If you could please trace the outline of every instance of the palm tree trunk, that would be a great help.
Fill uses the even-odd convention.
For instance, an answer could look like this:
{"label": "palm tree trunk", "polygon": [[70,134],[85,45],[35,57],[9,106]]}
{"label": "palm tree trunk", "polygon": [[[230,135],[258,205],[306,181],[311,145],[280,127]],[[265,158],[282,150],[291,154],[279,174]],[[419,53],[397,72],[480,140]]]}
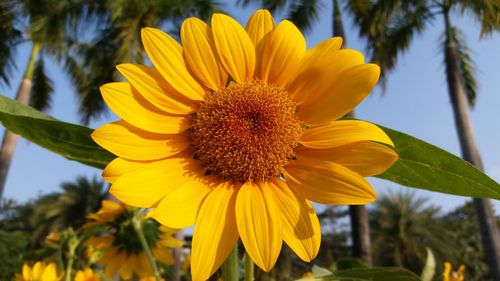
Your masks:
{"label": "palm tree trunk", "polygon": [[[0,201],[2,198],[6,180],[9,169],[18,139],[19,136],[7,130],[5,131],[0,152]],[[31,52],[25,72],[22,80],[19,86],[16,96],[16,100],[21,103],[25,104],[29,103],[33,72],[36,58],[40,50],[40,43],[34,43]]]}
{"label": "palm tree trunk", "polygon": [[[368,265],[372,265],[372,253],[370,237],[370,232],[367,212],[364,205],[349,205],[349,211],[351,227],[351,237],[353,245],[352,252],[353,250],[353,256],[360,259]],[[334,37],[340,37],[343,39],[342,48],[346,47],[347,43],[341,14],[341,9],[338,0],[333,0],[333,17],[332,28]],[[353,118],[355,118],[355,112],[353,111],[346,115]]]}
{"label": "palm tree trunk", "polygon": [[[471,163],[479,169],[483,171],[483,166],[479,151],[474,138],[471,121],[468,112],[469,109],[464,90],[457,63],[458,57],[456,47],[449,35],[451,27],[447,13],[445,13],[445,19],[447,39],[444,46],[446,70],[448,89],[453,111],[455,123],[459,139],[462,155],[465,160]],[[490,269],[490,274],[493,280],[500,280],[500,236],[497,229],[494,213],[489,199],[481,198],[474,198],[474,203],[479,223],[482,244],[486,259]]]}
{"label": "palm tree trunk", "polygon": [[341,9],[339,5],[338,0],[333,0],[333,19],[332,24],[333,36],[336,37],[340,37],[343,39],[342,48],[345,48],[347,44],[346,38],[345,36],[344,27],[341,15]]}

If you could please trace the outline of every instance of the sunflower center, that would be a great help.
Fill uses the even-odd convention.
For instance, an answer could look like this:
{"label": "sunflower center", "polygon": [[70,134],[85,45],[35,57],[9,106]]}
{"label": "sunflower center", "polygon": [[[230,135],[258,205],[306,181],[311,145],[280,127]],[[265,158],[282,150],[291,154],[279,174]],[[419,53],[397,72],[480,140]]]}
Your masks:
{"label": "sunflower center", "polygon": [[191,131],[192,143],[196,157],[205,162],[209,173],[218,175],[227,180],[234,180],[242,182],[251,181],[264,181],[274,177],[278,177],[283,171],[283,167],[294,155],[294,149],[297,145],[302,126],[295,115],[296,105],[290,98],[288,93],[277,85],[269,84],[256,80],[241,84],[232,83],[222,90],[207,94],[194,118],[193,126]]}

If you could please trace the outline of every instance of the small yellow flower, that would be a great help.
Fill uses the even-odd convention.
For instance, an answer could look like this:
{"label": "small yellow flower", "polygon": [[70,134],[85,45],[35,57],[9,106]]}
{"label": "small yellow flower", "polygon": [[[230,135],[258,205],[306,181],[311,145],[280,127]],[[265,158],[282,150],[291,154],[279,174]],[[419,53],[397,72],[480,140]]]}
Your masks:
{"label": "small yellow flower", "polygon": [[[87,254],[92,258],[96,257],[96,262],[105,268],[104,274],[108,277],[113,277],[118,271],[122,279],[127,280],[131,279],[134,274],[141,278],[153,275],[153,273],[139,239],[131,223],[131,220],[137,210],[133,208],[128,208],[117,203],[111,201],[104,203],[102,209],[96,213],[88,216],[91,219],[95,219],[97,224],[107,226],[105,232],[99,236],[92,236],[87,240],[88,250]],[[143,219],[142,226],[145,237],[156,259],[160,262],[168,265],[173,263],[173,258],[170,249],[181,246],[182,242],[172,237],[175,231],[166,227],[151,219]]]}
{"label": "small yellow flower", "polygon": [[327,204],[365,204],[373,201],[377,196],[365,177],[383,173],[397,160],[397,154],[390,148],[394,144],[380,128],[363,120],[338,120],[352,110],[372,91],[379,78],[379,66],[365,63],[363,55],[357,51],[341,49],[342,38],[331,38],[308,50],[303,36],[294,24],[285,20],[276,25],[268,10],[260,10],[252,15],[245,28],[227,15],[214,14],[210,26],[195,17],[183,21],[180,33],[182,44],[158,29],[144,28],[141,33],[145,50],[154,66],[130,64],[117,65],[118,71],[129,81],[105,84],[101,88],[103,99],[122,120],[99,127],[91,136],[97,143],[117,156],[105,169],[103,177],[112,184],[110,192],[123,202],[132,206],[154,209],[150,215],[166,226],[179,229],[195,224],[192,247],[192,276],[194,281],[206,280],[218,269],[240,239],[249,255],[260,268],[268,272],[275,265],[284,240],[302,260],[311,261],[318,253],[321,237],[320,224],[310,201]]}
{"label": "small yellow flower", "polygon": [[119,203],[109,200],[102,200],[102,207],[95,213],[91,213],[86,216],[93,221],[85,224],[85,228],[93,225],[104,224],[113,220],[119,215],[125,211],[126,207],[124,204]]}
{"label": "small yellow flower", "polygon": [[452,267],[451,263],[447,262],[444,263],[443,281],[464,281],[465,276],[464,278],[465,267],[462,263],[459,267],[457,271],[452,271]]}
{"label": "small yellow flower", "polygon": [[56,266],[56,264],[54,263],[45,264],[42,260],[42,262],[37,262],[31,267],[24,263],[22,270],[22,274],[16,274],[16,281],[60,281],[62,276],[58,276]]}
{"label": "small yellow flower", "polygon": [[101,281],[101,279],[98,273],[94,272],[91,268],[86,268],[86,269],[76,272],[74,279],[74,281]]}
{"label": "small yellow flower", "polygon": [[54,244],[58,242],[59,242],[60,238],[60,234],[57,232],[51,232],[46,236],[45,241],[48,244]]}

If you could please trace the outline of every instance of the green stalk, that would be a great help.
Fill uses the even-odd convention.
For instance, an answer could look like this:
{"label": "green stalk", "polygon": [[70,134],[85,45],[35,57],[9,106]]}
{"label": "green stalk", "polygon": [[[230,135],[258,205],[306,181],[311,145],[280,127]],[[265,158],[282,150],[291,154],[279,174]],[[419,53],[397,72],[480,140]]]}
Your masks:
{"label": "green stalk", "polygon": [[245,281],[254,281],[254,263],[250,256],[249,257],[248,253],[245,253]]}
{"label": "green stalk", "polygon": [[68,261],[66,266],[65,275],[65,281],[71,281],[72,273],[73,266],[75,258],[75,253],[77,246],[78,248],[79,241],[76,237],[72,236],[69,241],[68,244]]}
{"label": "green stalk", "polygon": [[156,281],[160,281],[161,280],[160,275],[155,259],[153,255],[150,247],[148,244],[143,232],[141,220],[142,220],[142,214],[140,211],[133,217],[132,222],[132,224],[137,234],[142,246],[144,251],[145,251],[148,261],[153,271]]}
{"label": "green stalk", "polygon": [[223,264],[221,269],[223,278],[224,281],[237,281],[239,280],[239,276],[238,255],[238,244],[236,244],[234,248],[228,257]]}

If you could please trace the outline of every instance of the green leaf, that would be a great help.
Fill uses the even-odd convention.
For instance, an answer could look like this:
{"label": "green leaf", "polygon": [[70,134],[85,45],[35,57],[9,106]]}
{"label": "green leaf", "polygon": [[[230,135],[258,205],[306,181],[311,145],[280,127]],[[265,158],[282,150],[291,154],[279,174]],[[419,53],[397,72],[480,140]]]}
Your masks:
{"label": "green leaf", "polygon": [[380,126],[389,136],[395,144],[395,150],[399,156],[398,161],[387,171],[377,177],[389,180],[402,185],[444,193],[452,194],[470,197],[474,197],[500,199],[500,185],[466,161],[448,152],[409,135],[390,129]]}
{"label": "green leaf", "polygon": [[[387,171],[378,177],[404,185],[439,192],[472,197],[479,197],[500,199],[500,185],[464,160],[432,145],[403,133],[381,127],[391,138],[395,144],[395,150],[399,156],[399,160]],[[115,156],[101,148],[90,138],[91,129],[86,127],[67,123],[59,121],[32,108],[5,97],[0,96],[0,121],[6,128],[47,149],[68,158],[94,167],[101,168],[105,167]]]}
{"label": "green leaf", "polygon": [[354,269],[338,271],[334,272],[331,276],[325,277],[320,278],[319,280],[331,281],[335,280],[336,281],[420,281],[419,277],[413,273],[407,270],[402,268],[380,267],[373,268],[359,269]]}
{"label": "green leaf", "polygon": [[115,156],[101,148],[89,137],[93,130],[89,128],[60,121],[42,113],[30,107],[17,102],[4,96],[0,96],[0,122],[7,128],[13,132],[22,136],[28,140],[37,144],[44,148],[70,159],[91,166],[98,168],[104,168]]}

